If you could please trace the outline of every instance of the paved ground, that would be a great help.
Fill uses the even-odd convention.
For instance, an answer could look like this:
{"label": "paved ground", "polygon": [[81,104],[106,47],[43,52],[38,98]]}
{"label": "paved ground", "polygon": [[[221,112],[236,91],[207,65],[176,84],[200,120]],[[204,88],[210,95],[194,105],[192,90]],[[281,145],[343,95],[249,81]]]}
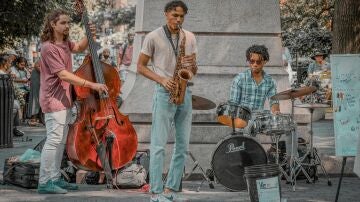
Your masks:
{"label": "paved ground", "polygon": [[[0,201],[73,201],[116,201],[141,202],[149,201],[149,195],[138,191],[139,190],[108,190],[102,185],[80,185],[80,190],[63,195],[40,195],[36,193],[36,190],[30,190],[8,185],[0,185]],[[326,181],[320,178],[320,181],[315,184],[308,184],[303,181],[298,182],[295,193],[291,190],[289,185],[282,183],[282,198],[286,198],[288,201],[301,202],[305,201],[312,202],[317,202],[334,201],[336,193],[336,186],[327,186]],[[191,201],[202,202],[206,202],[210,201],[214,202],[231,201],[249,201],[249,196],[247,192],[230,192],[223,188],[222,185],[217,184],[214,189],[209,189],[207,185],[203,186],[199,193],[195,191],[200,182],[198,181],[186,181],[184,184],[184,189],[182,194]],[[340,194],[339,201],[350,202],[360,201],[360,179],[353,177],[347,177],[343,179],[342,188]],[[337,183],[338,179],[333,179],[333,181]]]}
{"label": "paved ground", "polygon": [[[0,201],[91,201],[123,201],[136,202],[149,201],[149,195],[138,190],[107,190],[104,185],[80,185],[80,190],[63,195],[38,195],[35,190],[29,190],[10,185],[0,185]],[[325,178],[320,177],[320,181],[314,184],[308,184],[304,181],[299,181],[295,192],[291,190],[290,186],[282,182],[282,197],[290,201],[304,201],[315,202],[334,201],[336,193],[338,178],[332,175],[332,179],[333,186],[329,187]],[[219,202],[226,201],[249,201],[249,196],[247,192],[233,192],[227,191],[221,184],[216,184],[215,189],[210,189],[205,183],[199,192],[195,191],[201,181],[185,181],[183,185],[183,190],[182,194],[191,201],[215,201]],[[0,149],[0,173],[3,169],[4,159],[10,156],[22,154],[26,149],[34,147],[44,136],[45,128],[23,127],[22,129],[26,132],[28,139],[32,139],[32,141],[25,141],[27,138],[18,138],[14,140],[14,148],[4,149]],[[314,124],[315,134],[319,134],[314,138],[317,146],[325,153],[329,154],[333,153],[333,137],[329,136],[329,129],[331,132],[331,122],[327,121],[319,121]],[[339,201],[360,201],[360,179],[356,177],[346,177],[343,180]]]}

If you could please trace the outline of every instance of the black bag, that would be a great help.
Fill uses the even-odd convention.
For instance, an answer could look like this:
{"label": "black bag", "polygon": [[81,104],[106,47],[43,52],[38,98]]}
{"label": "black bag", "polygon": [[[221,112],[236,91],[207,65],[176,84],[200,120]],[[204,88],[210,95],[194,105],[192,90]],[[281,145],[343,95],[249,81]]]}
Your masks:
{"label": "black bag", "polygon": [[147,148],[146,150],[137,150],[137,152],[133,160],[133,163],[137,164],[142,165],[147,172],[148,174],[149,172],[150,156],[150,152]]}
{"label": "black bag", "polygon": [[99,184],[100,174],[99,172],[88,172],[85,177],[85,180],[86,184],[96,185]]}
{"label": "black bag", "polygon": [[14,158],[7,158],[5,160],[3,177],[4,183],[8,183],[26,188],[32,189],[33,188],[37,188],[38,184],[39,176],[40,164],[39,162],[35,163],[31,162],[21,162],[17,160],[14,160]]}

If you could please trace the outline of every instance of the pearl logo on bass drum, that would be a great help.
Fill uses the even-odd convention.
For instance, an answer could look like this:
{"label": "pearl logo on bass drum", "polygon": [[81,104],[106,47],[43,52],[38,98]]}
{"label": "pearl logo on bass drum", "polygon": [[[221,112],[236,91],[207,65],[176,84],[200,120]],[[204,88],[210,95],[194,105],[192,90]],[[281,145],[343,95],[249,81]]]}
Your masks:
{"label": "pearl logo on bass drum", "polygon": [[240,145],[236,147],[234,143],[229,143],[227,146],[228,150],[224,153],[232,153],[242,151],[246,149],[245,146],[245,142],[242,142],[242,145]]}

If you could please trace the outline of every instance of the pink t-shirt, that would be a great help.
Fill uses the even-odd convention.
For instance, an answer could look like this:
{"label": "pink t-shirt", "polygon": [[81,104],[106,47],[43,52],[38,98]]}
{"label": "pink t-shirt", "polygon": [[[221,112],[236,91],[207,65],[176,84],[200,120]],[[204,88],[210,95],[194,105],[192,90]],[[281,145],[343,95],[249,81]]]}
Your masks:
{"label": "pink t-shirt", "polygon": [[39,99],[41,108],[44,113],[47,113],[59,111],[72,107],[72,102],[70,90],[70,83],[61,80],[57,75],[58,71],[65,70],[72,72],[72,64],[71,51],[75,45],[73,42],[67,41],[61,44],[55,44],[48,41],[41,44],[41,48],[40,77],[40,92]]}
{"label": "pink t-shirt", "polygon": [[[125,53],[123,50],[124,47],[121,47],[119,51],[119,58],[121,58],[122,58],[121,65],[122,64],[126,66],[130,66],[132,61],[133,47],[133,45],[127,45],[126,50],[125,48]],[[123,58],[122,57],[123,51],[124,53],[124,54]]]}

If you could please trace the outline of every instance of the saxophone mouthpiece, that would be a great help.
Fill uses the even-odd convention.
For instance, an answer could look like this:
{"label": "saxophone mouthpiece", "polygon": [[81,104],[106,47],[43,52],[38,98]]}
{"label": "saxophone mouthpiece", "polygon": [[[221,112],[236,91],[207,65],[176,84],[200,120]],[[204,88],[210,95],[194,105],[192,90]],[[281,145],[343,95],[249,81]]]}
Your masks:
{"label": "saxophone mouthpiece", "polygon": [[177,24],[178,29],[181,30],[182,28],[181,24]]}

